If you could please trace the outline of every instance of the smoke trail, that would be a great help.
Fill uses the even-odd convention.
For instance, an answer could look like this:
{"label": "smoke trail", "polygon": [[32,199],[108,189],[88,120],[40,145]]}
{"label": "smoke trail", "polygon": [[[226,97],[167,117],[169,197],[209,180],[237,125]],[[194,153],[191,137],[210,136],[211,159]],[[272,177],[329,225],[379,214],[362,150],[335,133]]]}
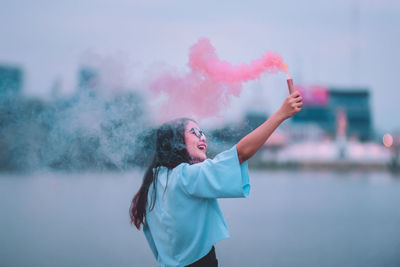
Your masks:
{"label": "smoke trail", "polygon": [[[10,78],[0,78],[0,92],[16,92],[13,94],[0,96],[0,171],[30,171],[46,168],[62,170],[122,170],[139,165],[145,165],[151,159],[154,146],[154,122],[149,113],[149,105],[142,96],[142,92],[128,83],[129,77],[123,55],[117,58],[91,55],[79,72],[77,90],[73,96],[55,98],[47,102],[26,98],[19,94],[20,89],[7,84]],[[179,116],[192,117],[198,120],[217,115],[223,108],[228,106],[232,96],[240,96],[243,82],[259,78],[262,73],[273,73],[285,69],[282,60],[277,54],[269,53],[247,65],[233,66],[219,59],[210,43],[207,39],[202,39],[191,47],[189,61],[190,72],[181,74],[171,71],[165,71],[150,83],[150,90],[153,94],[152,103],[157,96],[156,106],[159,120],[171,119]],[[235,131],[229,130],[230,135]]]}
{"label": "smoke trail", "polygon": [[155,98],[161,99],[158,112],[159,116],[159,120],[167,120],[182,116],[189,116],[199,120],[209,117],[217,115],[221,110],[229,105],[231,97],[240,95],[242,88],[242,83],[246,82],[250,80],[259,79],[263,73],[276,73],[283,70],[288,76],[287,67],[281,56],[276,53],[268,52],[260,58],[252,61],[249,65],[245,63],[235,66],[227,62],[219,59],[214,48],[208,39],[202,38],[190,48],[189,62],[190,72],[183,74],[177,74],[170,71],[164,72],[151,82],[150,89]]}
{"label": "smoke trail", "polygon": [[[33,171],[43,169],[70,170],[122,170],[139,165],[145,165],[152,156],[152,146],[151,133],[152,122],[148,117],[147,107],[141,94],[134,88],[128,88],[125,81],[120,81],[123,76],[109,77],[108,73],[123,73],[124,69],[117,64],[109,64],[100,58],[98,65],[82,67],[79,72],[77,89],[75,95],[54,98],[46,101],[24,97],[21,93],[22,85],[12,87],[12,80],[6,75],[0,76],[0,92],[14,92],[14,94],[0,96],[0,171]],[[102,72],[102,66],[108,67]],[[7,74],[8,66],[3,72]]]}
{"label": "smoke trail", "polygon": [[244,82],[260,78],[261,74],[266,72],[273,73],[280,71],[285,71],[287,74],[287,67],[280,55],[272,52],[268,52],[259,59],[254,60],[249,64],[243,63],[238,66],[233,66],[228,62],[220,60],[217,55],[214,48],[208,39],[202,37],[196,44],[191,47],[189,65],[193,71],[199,72],[206,76],[214,79],[218,82],[225,83],[231,83]]}

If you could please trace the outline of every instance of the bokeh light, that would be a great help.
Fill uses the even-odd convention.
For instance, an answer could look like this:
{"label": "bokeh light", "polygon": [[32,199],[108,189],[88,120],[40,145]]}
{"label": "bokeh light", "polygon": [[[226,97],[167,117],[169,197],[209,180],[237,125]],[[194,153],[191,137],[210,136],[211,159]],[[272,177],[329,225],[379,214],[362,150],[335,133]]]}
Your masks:
{"label": "bokeh light", "polygon": [[389,148],[390,147],[393,145],[393,138],[391,134],[388,133],[384,135],[383,138],[383,142],[384,146]]}

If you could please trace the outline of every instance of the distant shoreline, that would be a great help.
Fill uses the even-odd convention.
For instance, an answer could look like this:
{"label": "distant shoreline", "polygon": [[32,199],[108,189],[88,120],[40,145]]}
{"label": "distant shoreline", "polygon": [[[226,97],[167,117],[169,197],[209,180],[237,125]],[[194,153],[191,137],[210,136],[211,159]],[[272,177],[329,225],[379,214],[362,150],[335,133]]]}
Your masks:
{"label": "distant shoreline", "polygon": [[378,171],[393,172],[400,173],[400,166],[394,167],[389,164],[379,163],[372,163],[354,162],[342,160],[334,161],[312,161],[290,162],[271,162],[253,161],[249,160],[249,168],[260,169],[274,169],[278,170],[282,169],[289,170],[324,170],[347,171],[357,170],[368,171]]}

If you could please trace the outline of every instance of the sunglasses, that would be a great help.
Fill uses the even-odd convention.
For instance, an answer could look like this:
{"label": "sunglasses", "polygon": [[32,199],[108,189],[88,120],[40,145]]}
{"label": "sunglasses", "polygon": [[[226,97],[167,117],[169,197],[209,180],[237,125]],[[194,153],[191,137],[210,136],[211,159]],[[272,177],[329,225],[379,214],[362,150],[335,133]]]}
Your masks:
{"label": "sunglasses", "polygon": [[192,133],[198,137],[199,138],[201,138],[203,135],[205,138],[205,135],[203,131],[199,129],[195,128],[191,128],[190,131]]}

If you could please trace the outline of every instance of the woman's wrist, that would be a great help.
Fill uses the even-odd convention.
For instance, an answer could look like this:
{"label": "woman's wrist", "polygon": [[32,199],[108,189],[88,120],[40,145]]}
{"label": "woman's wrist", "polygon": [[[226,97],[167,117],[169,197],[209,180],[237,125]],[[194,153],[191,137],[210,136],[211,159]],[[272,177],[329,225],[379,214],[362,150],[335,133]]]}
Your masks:
{"label": "woman's wrist", "polygon": [[280,113],[280,110],[276,111],[271,117],[275,117],[273,118],[279,122],[279,124],[286,120],[287,119],[287,115],[286,117],[281,111]]}

